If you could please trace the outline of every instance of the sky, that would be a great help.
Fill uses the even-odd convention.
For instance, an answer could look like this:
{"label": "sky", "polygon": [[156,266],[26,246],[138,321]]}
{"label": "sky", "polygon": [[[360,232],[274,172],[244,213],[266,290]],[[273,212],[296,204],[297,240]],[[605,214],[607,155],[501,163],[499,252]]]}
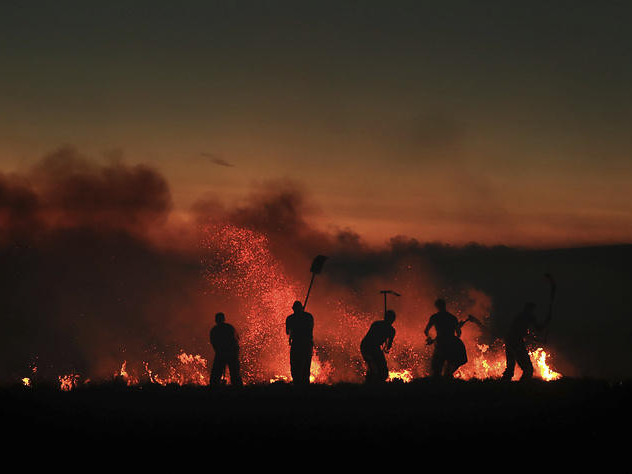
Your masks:
{"label": "sky", "polygon": [[553,247],[632,242],[632,91],[632,5],[623,1],[538,1],[302,1],[61,1],[4,1],[0,7],[0,173],[27,173],[46,155],[67,144],[94,161],[138,163],[157,169],[167,180],[176,213],[185,216],[199,200],[216,199],[229,203],[244,202],[256,189],[292,183],[308,196],[311,221],[323,229],[350,229],[376,244],[399,234],[426,241]]}

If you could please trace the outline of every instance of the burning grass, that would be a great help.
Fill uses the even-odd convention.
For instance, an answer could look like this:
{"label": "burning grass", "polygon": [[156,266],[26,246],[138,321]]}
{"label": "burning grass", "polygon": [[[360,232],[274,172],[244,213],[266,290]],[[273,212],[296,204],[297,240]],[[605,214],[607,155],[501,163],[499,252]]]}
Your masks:
{"label": "burning grass", "polygon": [[[181,351],[171,364],[159,371],[153,370],[148,362],[143,362],[139,371],[129,369],[127,361],[123,361],[120,367],[112,376],[112,380],[128,386],[141,386],[148,383],[164,386],[170,385],[185,386],[207,386],[209,382],[209,362],[199,354],[191,354]],[[505,367],[502,355],[489,349],[489,346],[479,345],[479,352],[455,373],[455,378],[463,381],[499,379]],[[551,369],[547,353],[540,347],[530,352],[536,378],[547,382],[562,379],[562,374]],[[310,379],[311,383],[326,385],[335,385],[332,376],[334,368],[329,362],[321,362],[316,355],[312,362]],[[91,380],[76,373],[71,373],[58,376],[58,386],[61,391],[70,391],[80,386],[90,384]],[[389,371],[388,382],[409,383],[416,379],[413,368]],[[292,377],[285,375],[274,375],[266,383],[290,383]],[[25,377],[21,379],[23,387],[33,388],[34,384],[32,377]],[[518,380],[521,374],[519,368],[513,380]],[[225,384],[231,384],[227,373],[224,378]],[[424,373],[421,378],[427,377],[429,373]]]}
{"label": "burning grass", "polygon": [[[285,320],[294,301],[301,300],[306,285],[298,280],[272,250],[273,245],[268,235],[245,227],[218,223],[206,225],[202,242],[204,275],[208,293],[232,305],[240,316],[235,323],[240,337],[242,377],[247,385],[291,381],[288,342],[285,332]],[[327,294],[314,292],[308,309],[315,317],[315,346],[311,372],[311,383],[328,385],[362,382],[365,368],[359,350],[359,344],[371,322],[380,317],[379,308],[369,308],[362,298],[368,294],[378,294],[377,288],[383,281],[368,281],[351,293],[348,288],[325,281]],[[390,370],[389,381],[406,383],[428,376],[432,347],[427,346],[421,331],[432,309],[432,295],[444,291],[433,287],[411,263],[399,265],[394,274],[386,276],[406,291],[397,305],[396,336],[392,351],[387,358]],[[162,357],[136,360],[126,359],[110,371],[113,378],[129,386],[151,383],[161,385],[208,385],[210,360],[200,353],[182,349],[172,358]],[[505,367],[504,348],[498,340],[489,346],[478,342],[483,333],[481,328],[467,323],[464,327],[462,338],[467,348],[469,361],[456,372],[456,378],[462,380],[499,379]],[[459,319],[470,313],[483,321],[488,315],[492,301],[481,292],[471,288],[453,294],[448,300],[449,307]],[[557,380],[563,376],[553,366],[549,350],[534,345],[530,353],[537,378],[547,381]],[[59,375],[58,382],[60,390],[69,391],[96,378],[74,372]],[[22,378],[23,385],[32,387],[35,367],[31,376]],[[518,369],[515,378],[521,376]]]}

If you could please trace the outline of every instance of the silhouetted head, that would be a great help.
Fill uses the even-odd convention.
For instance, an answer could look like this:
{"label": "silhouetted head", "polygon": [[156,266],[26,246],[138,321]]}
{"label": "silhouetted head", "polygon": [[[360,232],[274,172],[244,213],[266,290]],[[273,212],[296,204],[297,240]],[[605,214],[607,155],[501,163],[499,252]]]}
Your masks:
{"label": "silhouetted head", "polygon": [[224,313],[220,312],[217,312],[215,316],[215,320],[217,324],[223,323],[225,321],[225,317]]}
{"label": "silhouetted head", "polygon": [[299,313],[303,311],[303,306],[301,302],[297,300],[293,303],[292,308],[294,312],[295,313]]}
{"label": "silhouetted head", "polygon": [[531,302],[526,302],[524,308],[524,312],[529,314],[534,312],[536,306],[535,303]]}
{"label": "silhouetted head", "polygon": [[385,312],[384,319],[387,323],[391,324],[395,321],[396,317],[396,313],[392,310],[389,310]]}
{"label": "silhouetted head", "polygon": [[440,298],[436,300],[434,304],[436,308],[440,311],[445,311],[446,309],[446,301]]}

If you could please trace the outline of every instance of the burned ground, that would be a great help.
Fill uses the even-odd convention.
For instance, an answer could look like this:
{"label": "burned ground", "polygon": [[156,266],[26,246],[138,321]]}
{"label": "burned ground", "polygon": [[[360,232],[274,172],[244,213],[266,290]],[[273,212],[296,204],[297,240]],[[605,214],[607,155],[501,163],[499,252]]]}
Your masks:
{"label": "burned ground", "polygon": [[72,448],[79,454],[84,445],[106,449],[117,445],[127,450],[149,446],[194,447],[205,446],[208,454],[242,450],[246,453],[278,453],[280,457],[295,449],[305,452],[336,449],[366,455],[362,450],[379,448],[394,453],[410,453],[420,449],[460,450],[473,448],[492,456],[500,449],[533,454],[542,449],[550,454],[568,445],[593,449],[616,446],[623,441],[620,430],[632,421],[632,384],[628,382],[610,383],[592,379],[564,379],[555,382],[507,383],[492,381],[445,382],[419,379],[409,383],[390,383],[376,388],[358,384],[315,385],[302,389],[283,383],[247,386],[243,389],[146,385],[129,387],[112,383],[81,387],[70,392],[59,391],[56,387],[6,388],[0,392],[4,430],[34,448],[42,446]]}

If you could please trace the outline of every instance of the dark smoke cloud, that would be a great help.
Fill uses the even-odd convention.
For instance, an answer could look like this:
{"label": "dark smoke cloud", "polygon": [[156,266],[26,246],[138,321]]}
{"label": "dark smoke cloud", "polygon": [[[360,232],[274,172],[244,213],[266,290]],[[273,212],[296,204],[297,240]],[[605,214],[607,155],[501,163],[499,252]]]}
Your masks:
{"label": "dark smoke cloud", "polygon": [[29,183],[19,176],[9,176],[0,174],[0,229],[2,229],[2,241],[5,243],[30,234],[39,226],[39,220],[40,200],[38,195],[30,188]]}
{"label": "dark smoke cloud", "polygon": [[[205,250],[194,237],[187,245],[166,246],[155,236],[170,232],[171,199],[168,183],[158,171],[143,165],[130,166],[118,160],[101,165],[81,155],[68,146],[52,152],[28,172],[18,175],[0,175],[0,284],[2,341],[0,379],[12,382],[28,374],[29,364],[37,365],[43,378],[73,370],[105,378],[125,360],[148,360],[182,349],[211,356],[206,337],[214,312],[221,308],[232,318],[240,318],[230,298],[208,291],[201,262]],[[625,297],[631,285],[632,246],[553,250],[534,250],[473,245],[456,247],[400,236],[379,247],[371,246],[350,229],[326,233],[309,224],[315,210],[300,184],[280,180],[257,188],[242,206],[228,207],[220,201],[202,200],[195,205],[192,235],[207,222],[224,222],[266,234],[271,251],[293,279],[307,282],[309,263],[317,253],[330,257],[314,291],[313,302],[321,326],[327,322],[325,301],[343,295],[363,310],[378,315],[381,302],[378,290],[387,285],[403,292],[397,324],[418,328],[424,325],[432,309],[416,302],[444,295],[450,301],[479,292],[492,300],[490,325],[500,333],[526,300],[537,301],[542,314],[548,302],[548,286],[542,274],[550,271],[558,280],[559,289],[548,339],[565,374],[617,377],[629,376],[632,370],[632,315]]]}
{"label": "dark smoke cloud", "polygon": [[[42,374],[76,370],[98,373],[100,364],[111,359],[123,360],[126,353],[141,352],[163,339],[165,328],[178,325],[170,323],[201,301],[197,296],[199,264],[189,257],[155,245],[149,237],[150,232],[165,226],[172,205],[168,184],[160,173],[147,166],[130,166],[119,162],[96,164],[69,147],[63,147],[48,155],[24,175],[0,175],[0,216],[3,225],[0,231],[0,252],[3,344],[1,358],[2,378],[12,377],[32,364],[36,364]],[[179,339],[175,329],[172,339]]]}
{"label": "dark smoke cloud", "polygon": [[106,165],[99,165],[82,156],[72,147],[63,147],[46,156],[24,175],[0,175],[0,218],[3,225],[0,236],[5,243],[14,240],[24,241],[34,239],[42,233],[61,228],[83,228],[98,231],[122,231],[141,234],[151,226],[160,225],[166,221],[172,206],[171,196],[167,182],[158,172],[144,165],[128,166],[117,161]]}
{"label": "dark smoke cloud", "polygon": [[65,147],[50,154],[31,170],[31,178],[42,197],[43,209],[54,222],[55,226],[88,227],[96,229],[123,229],[133,231],[141,231],[149,226],[161,224],[165,221],[172,206],[168,183],[158,172],[144,165],[128,166],[119,162],[114,162],[104,166],[96,165],[80,155],[73,148]]}

